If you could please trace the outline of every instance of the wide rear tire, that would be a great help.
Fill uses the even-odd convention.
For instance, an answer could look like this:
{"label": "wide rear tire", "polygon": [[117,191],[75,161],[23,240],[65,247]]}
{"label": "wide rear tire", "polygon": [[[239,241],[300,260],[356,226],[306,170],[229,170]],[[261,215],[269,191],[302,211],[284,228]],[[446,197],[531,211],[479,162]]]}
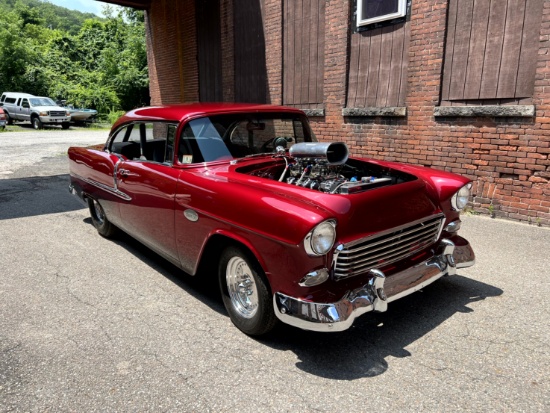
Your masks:
{"label": "wide rear tire", "polygon": [[111,223],[108,219],[102,207],[98,201],[89,197],[87,200],[92,222],[98,233],[102,236],[106,238],[110,238],[114,236],[119,229]]}
{"label": "wide rear tire", "polygon": [[273,309],[271,292],[264,273],[257,261],[248,253],[236,246],[229,246],[223,252],[220,259],[218,272],[220,288],[224,304],[234,325],[247,335],[256,336],[262,335],[272,330],[278,321]]}

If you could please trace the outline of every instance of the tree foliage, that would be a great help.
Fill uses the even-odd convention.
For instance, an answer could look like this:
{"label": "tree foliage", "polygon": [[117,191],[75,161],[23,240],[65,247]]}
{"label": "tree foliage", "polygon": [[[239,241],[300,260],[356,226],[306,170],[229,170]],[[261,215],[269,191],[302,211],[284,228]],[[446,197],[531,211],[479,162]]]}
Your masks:
{"label": "tree foliage", "polygon": [[147,60],[145,41],[143,12],[105,6],[105,18],[73,11],[37,0],[0,0],[0,91],[23,92],[65,100],[78,107],[94,108],[101,113],[130,109],[149,104]]}

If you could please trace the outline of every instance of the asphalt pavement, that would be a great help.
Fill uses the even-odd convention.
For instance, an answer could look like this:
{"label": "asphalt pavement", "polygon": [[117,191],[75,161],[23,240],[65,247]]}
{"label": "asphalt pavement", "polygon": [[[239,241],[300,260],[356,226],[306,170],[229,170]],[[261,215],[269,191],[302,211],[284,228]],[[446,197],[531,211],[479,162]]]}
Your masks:
{"label": "asphalt pavement", "polygon": [[263,339],[248,338],[231,324],[215,286],[202,285],[126,235],[112,241],[101,238],[92,226],[87,210],[68,193],[67,147],[104,142],[108,132],[73,129],[0,133],[0,412],[354,412],[459,412],[463,411],[550,412],[550,253],[550,229],[465,214],[461,234],[470,240],[478,257],[476,265],[435,283],[423,290],[391,304],[387,313],[363,315],[348,332],[327,334],[311,333],[283,325]]}

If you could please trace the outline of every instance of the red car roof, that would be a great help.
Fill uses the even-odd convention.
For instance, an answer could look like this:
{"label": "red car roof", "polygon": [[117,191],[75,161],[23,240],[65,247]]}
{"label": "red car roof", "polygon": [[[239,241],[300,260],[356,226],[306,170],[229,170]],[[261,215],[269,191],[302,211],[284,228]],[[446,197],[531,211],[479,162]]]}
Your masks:
{"label": "red car roof", "polygon": [[289,113],[304,114],[301,110],[294,108],[282,106],[258,104],[236,103],[194,103],[190,104],[182,104],[158,106],[147,107],[135,109],[127,113],[123,116],[113,125],[113,129],[117,128],[120,124],[130,121],[150,119],[172,121],[181,121],[190,118],[219,114],[241,112],[249,113],[268,112],[284,112]]}

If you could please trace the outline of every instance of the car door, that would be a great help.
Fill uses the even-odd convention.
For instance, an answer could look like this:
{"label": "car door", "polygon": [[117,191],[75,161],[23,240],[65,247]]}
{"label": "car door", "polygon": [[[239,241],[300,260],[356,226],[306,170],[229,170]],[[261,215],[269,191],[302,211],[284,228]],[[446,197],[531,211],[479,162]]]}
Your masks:
{"label": "car door", "polygon": [[12,110],[10,112],[10,117],[12,117],[12,119],[18,120],[22,120],[22,112],[21,114],[22,109],[21,105],[22,101],[22,98],[17,98]]}
{"label": "car door", "polygon": [[117,188],[128,197],[119,204],[121,228],[158,253],[174,263],[179,265],[175,240],[174,219],[174,211],[175,193],[180,171],[172,167],[173,155],[173,142],[177,124],[161,122],[137,122],[127,126],[122,140],[114,140],[111,146],[111,152],[120,152],[121,160],[117,168],[116,176]]}
{"label": "car door", "polygon": [[25,98],[23,98],[19,107],[19,119],[23,121],[30,121],[30,104],[29,99]]}

